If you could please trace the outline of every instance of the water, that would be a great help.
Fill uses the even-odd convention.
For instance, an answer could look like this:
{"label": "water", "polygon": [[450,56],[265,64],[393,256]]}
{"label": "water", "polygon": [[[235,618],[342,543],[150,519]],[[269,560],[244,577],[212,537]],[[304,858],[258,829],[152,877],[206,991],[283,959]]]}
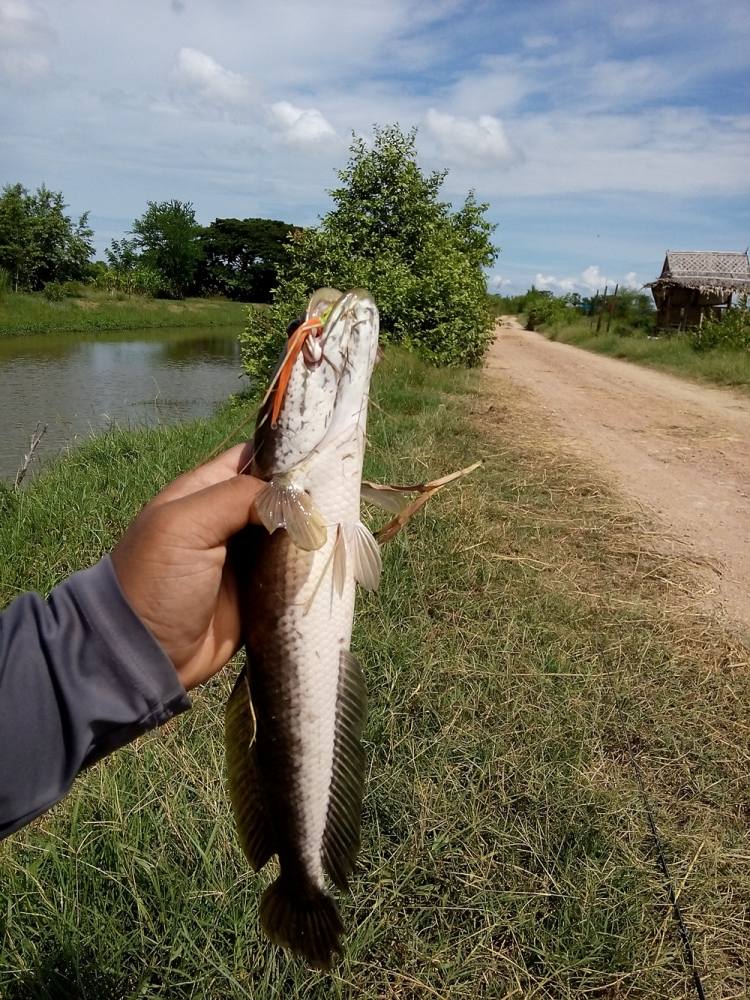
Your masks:
{"label": "water", "polygon": [[211,414],[218,403],[248,384],[239,378],[241,367],[236,329],[229,327],[169,330],[137,330],[98,335],[58,334],[0,339],[0,480],[12,480],[28,449],[30,437],[38,423],[49,425],[32,463],[32,471],[70,445],[114,424],[127,427],[177,422]]}

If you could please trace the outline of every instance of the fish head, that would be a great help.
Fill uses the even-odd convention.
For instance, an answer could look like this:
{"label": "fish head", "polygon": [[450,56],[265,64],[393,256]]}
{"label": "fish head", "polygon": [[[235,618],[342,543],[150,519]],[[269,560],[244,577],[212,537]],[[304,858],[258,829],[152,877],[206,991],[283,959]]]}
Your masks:
{"label": "fish head", "polygon": [[290,327],[287,348],[259,414],[254,443],[253,471],[262,478],[283,474],[302,464],[320,448],[329,436],[356,424],[364,432],[370,379],[378,350],[379,315],[374,299],[365,289],[354,289],[342,294],[334,289],[324,288],[314,293],[309,302],[304,319]]}

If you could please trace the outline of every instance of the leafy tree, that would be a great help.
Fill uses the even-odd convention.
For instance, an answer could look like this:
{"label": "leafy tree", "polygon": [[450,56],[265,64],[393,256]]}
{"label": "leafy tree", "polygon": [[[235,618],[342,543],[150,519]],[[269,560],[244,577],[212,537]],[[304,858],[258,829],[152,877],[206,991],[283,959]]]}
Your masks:
{"label": "leafy tree", "polygon": [[359,137],[353,138],[348,165],[338,173],[341,185],[330,192],[335,205],[316,228],[295,233],[290,243],[288,260],[281,265],[272,311],[252,310],[243,340],[243,355],[248,373],[261,377],[277,354],[279,339],[288,322],[302,310],[306,297],[316,287],[326,285],[342,288],[365,286],[372,292],[379,306],[384,338],[416,349],[438,365],[478,365],[491,337],[484,269],[492,264],[498,254],[490,239],[494,228],[485,218],[486,205],[478,203],[471,192],[458,212],[438,197],[447,172],[423,173],[416,160],[416,130],[405,133],[396,125],[376,128],[372,147]]}
{"label": "leafy tree", "polygon": [[117,272],[125,273],[133,270],[140,265],[140,255],[137,241],[124,238],[120,240],[113,239],[110,244],[105,250],[105,255],[109,268]]}
{"label": "leafy tree", "polygon": [[236,300],[261,303],[271,302],[271,290],[276,285],[278,269],[288,258],[287,240],[295,227],[281,221],[259,218],[237,219],[217,219],[202,231],[199,238],[203,256],[196,283],[205,292],[222,294]]}
{"label": "leafy tree", "polygon": [[141,254],[142,263],[158,272],[162,279],[164,293],[177,298],[184,297],[191,285],[201,254],[199,239],[201,228],[195,220],[195,212],[192,203],[173,200],[160,202],[149,201],[147,210],[142,217],[134,222],[132,232],[135,238],[133,242]]}
{"label": "leafy tree", "polygon": [[28,193],[20,183],[5,186],[0,197],[0,264],[9,274],[11,283],[17,291],[19,286],[25,285],[29,269],[30,233],[30,221],[27,202]]}
{"label": "leafy tree", "polygon": [[92,243],[93,233],[88,224],[88,212],[84,213],[75,224],[65,212],[66,206],[61,192],[54,192],[42,185],[32,195],[21,184],[5,185],[0,196],[0,265],[10,273],[15,288],[41,289],[46,283],[87,278],[90,259],[94,250]]}

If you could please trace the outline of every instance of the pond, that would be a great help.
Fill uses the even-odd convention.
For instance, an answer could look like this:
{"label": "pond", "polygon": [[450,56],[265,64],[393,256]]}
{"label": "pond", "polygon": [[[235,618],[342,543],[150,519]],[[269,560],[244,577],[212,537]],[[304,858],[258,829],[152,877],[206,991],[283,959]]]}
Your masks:
{"label": "pond", "polygon": [[29,447],[29,439],[39,423],[48,427],[37,450],[30,473],[70,445],[113,425],[127,427],[177,422],[211,414],[219,402],[248,385],[242,374],[236,328],[230,327],[203,329],[134,330],[108,334],[51,334],[0,339],[0,480],[12,481]]}

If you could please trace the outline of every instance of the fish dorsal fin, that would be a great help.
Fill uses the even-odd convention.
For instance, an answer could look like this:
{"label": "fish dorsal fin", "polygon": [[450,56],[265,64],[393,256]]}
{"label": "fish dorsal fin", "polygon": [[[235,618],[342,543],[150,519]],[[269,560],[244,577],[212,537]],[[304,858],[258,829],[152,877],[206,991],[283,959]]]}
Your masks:
{"label": "fish dorsal fin", "polygon": [[365,759],[361,741],[367,706],[367,694],[362,670],[356,658],[349,651],[341,651],[340,661],[335,728],[332,781],[322,848],[322,863],[333,882],[341,889],[347,888],[349,875],[353,870],[360,842],[360,823],[365,771]]}
{"label": "fish dorsal fin", "polygon": [[253,869],[258,872],[276,851],[271,827],[260,784],[255,743],[256,724],[250,693],[248,670],[246,666],[239,675],[225,709],[225,740],[228,789],[236,826],[243,851]]}
{"label": "fish dorsal fin", "polygon": [[348,552],[351,562],[351,571],[356,581],[367,590],[373,591],[378,589],[382,567],[382,560],[380,547],[372,534],[363,523],[358,522],[349,528],[346,539]]}
{"label": "fish dorsal fin", "polygon": [[298,548],[308,551],[321,548],[327,538],[326,526],[317,507],[306,492],[292,483],[282,484],[271,481],[258,495],[255,501],[255,510],[262,524],[271,533],[280,528],[286,528],[291,539]]}

